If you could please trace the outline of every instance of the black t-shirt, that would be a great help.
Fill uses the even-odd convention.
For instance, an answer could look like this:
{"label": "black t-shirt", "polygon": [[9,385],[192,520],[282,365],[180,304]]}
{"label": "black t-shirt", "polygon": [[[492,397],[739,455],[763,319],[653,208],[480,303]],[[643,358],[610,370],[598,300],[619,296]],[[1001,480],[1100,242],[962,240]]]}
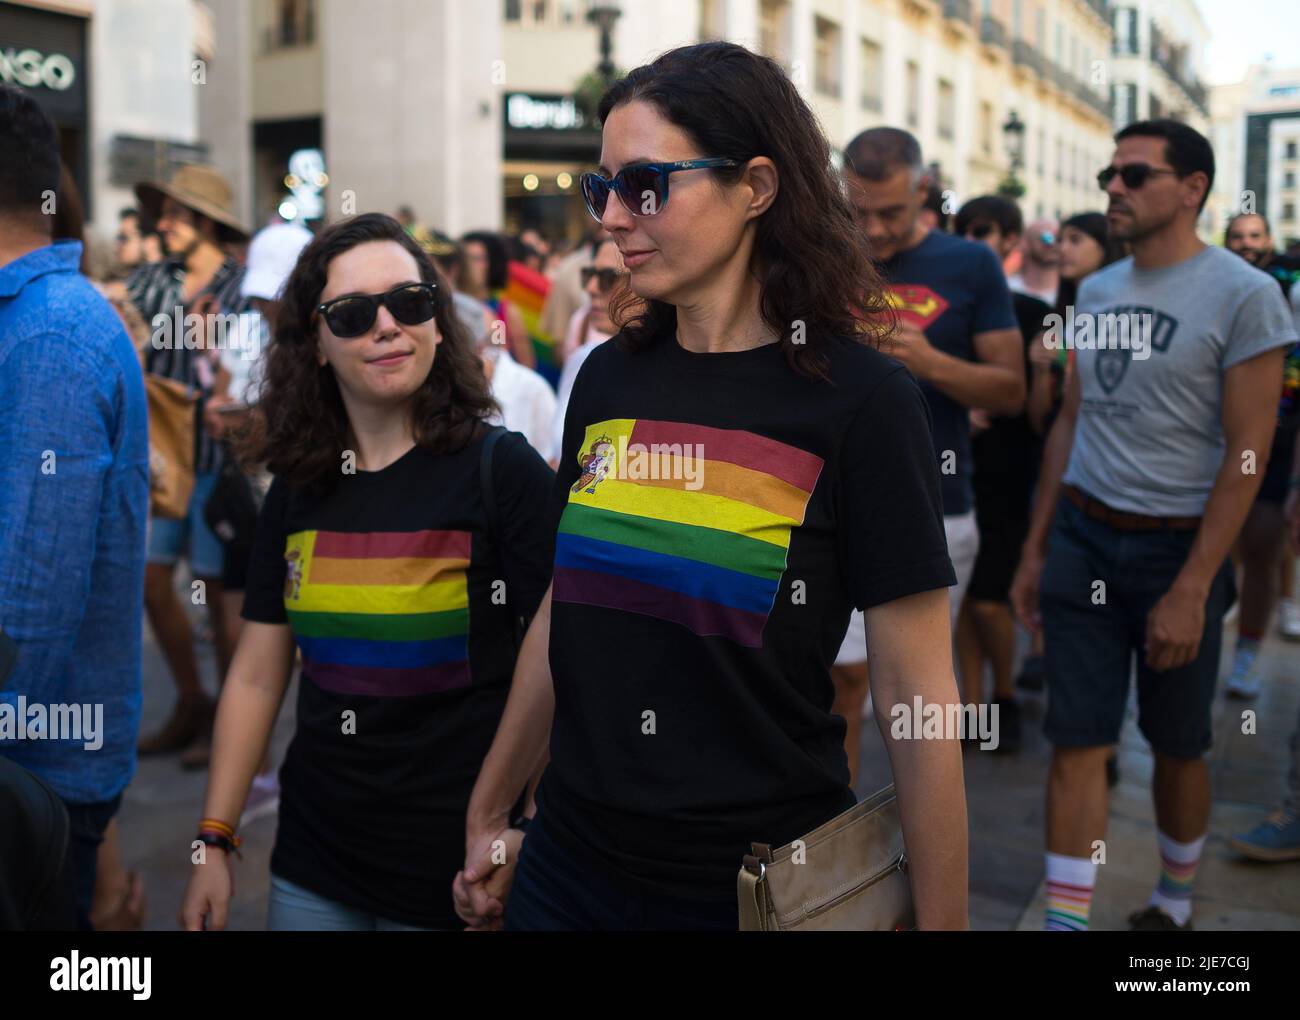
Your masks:
{"label": "black t-shirt", "polygon": [[[1042,452],[1042,439],[1031,425],[1027,412],[1023,410],[1015,415],[991,417],[989,427],[973,437],[974,476],[973,486],[978,504],[991,495],[1000,507],[1024,505],[1024,515],[1030,511],[1028,505],[1037,476]],[[1039,298],[1013,291],[1011,295],[1015,314],[1024,344],[1024,368],[1027,387],[1032,379],[1032,368],[1029,358],[1030,347],[1044,330],[1044,319],[1053,309]]]}
{"label": "black t-shirt", "polygon": [[384,470],[343,475],[328,496],[314,496],[275,480],[260,514],[243,614],[250,621],[290,624],[302,655],[296,732],[280,772],[282,790],[278,836],[271,863],[273,873],[319,894],[398,922],[427,927],[461,927],[451,903],[450,884],[464,861],[465,808],[505,704],[515,658],[515,618],[533,614],[550,580],[554,537],[544,510],[553,473],[520,434],[508,433],[492,453],[499,534],[488,527],[480,476],[481,438],[458,452],[438,455],[417,446]]}
{"label": "black t-shirt", "polygon": [[[932,230],[918,246],[901,252],[882,263],[881,269],[888,283],[888,295],[898,317],[919,326],[932,346],[951,356],[969,361],[977,361],[973,338],[980,333],[1016,328],[1007,280],[994,252],[985,244]],[[943,461],[950,450],[952,471],[945,470],[940,479],[944,512],[953,516],[968,512],[973,506],[971,438],[968,409],[926,382],[920,384],[929,403],[933,419],[933,443],[936,457]]]}
{"label": "black t-shirt", "polygon": [[829,672],[852,611],[953,583],[926,404],[911,374],[892,358],[846,338],[827,343],[832,384],[795,374],[777,344],[733,353],[696,354],[667,335],[637,354],[615,340],[597,347],[579,373],[569,402],[553,505],[558,524],[549,653],[556,699],[550,762],[539,791],[540,818],[558,838],[591,852],[630,883],[713,901],[734,897],[735,874],[752,841],[783,845],[852,806],[841,716],[832,715],[833,688]]}

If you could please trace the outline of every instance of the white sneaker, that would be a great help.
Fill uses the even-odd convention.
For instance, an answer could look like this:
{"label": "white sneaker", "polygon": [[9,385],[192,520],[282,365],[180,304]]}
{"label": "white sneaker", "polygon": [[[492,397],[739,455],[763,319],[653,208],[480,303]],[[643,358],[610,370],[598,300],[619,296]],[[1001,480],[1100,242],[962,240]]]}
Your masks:
{"label": "white sneaker", "polygon": [[1300,606],[1295,599],[1284,599],[1279,602],[1278,609],[1278,627],[1280,635],[1285,639],[1291,641],[1300,641]]}

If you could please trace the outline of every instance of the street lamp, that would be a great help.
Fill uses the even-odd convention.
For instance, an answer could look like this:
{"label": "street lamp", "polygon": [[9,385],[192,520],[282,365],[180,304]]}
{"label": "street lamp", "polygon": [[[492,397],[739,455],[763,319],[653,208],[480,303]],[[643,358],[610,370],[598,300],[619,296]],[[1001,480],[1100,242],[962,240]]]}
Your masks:
{"label": "street lamp", "polygon": [[1026,190],[1017,175],[1023,165],[1025,123],[1020,120],[1015,110],[1011,110],[1007,120],[1002,126],[1005,147],[1010,161],[1010,170],[999,186],[999,193],[1012,198],[1021,198]]}
{"label": "street lamp", "polygon": [[598,67],[598,71],[606,88],[613,82],[615,69],[612,59],[612,33],[615,23],[622,13],[616,0],[593,0],[586,19],[600,30],[601,59]]}

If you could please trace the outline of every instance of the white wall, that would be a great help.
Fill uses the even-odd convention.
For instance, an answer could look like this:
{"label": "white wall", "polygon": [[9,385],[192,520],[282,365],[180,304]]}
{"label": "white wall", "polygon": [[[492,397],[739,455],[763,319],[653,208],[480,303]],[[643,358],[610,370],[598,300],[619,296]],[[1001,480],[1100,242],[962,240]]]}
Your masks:
{"label": "white wall", "polygon": [[252,41],[250,0],[205,0],[212,12],[215,31],[215,52],[207,69],[206,84],[197,88],[199,129],[203,141],[209,145],[210,161],[225,174],[232,187],[238,217],[254,233],[259,225],[252,221],[252,183],[253,161],[251,134],[252,73],[249,49]]}
{"label": "white wall", "polygon": [[340,218],[344,190],[354,191],[357,211],[393,212],[401,203],[410,203],[424,222],[455,235],[472,228],[499,229],[502,211],[500,84],[492,78],[503,57],[500,20],[476,4],[394,0],[381,4],[327,2],[319,6],[324,74],[324,139],[330,182],[326,195],[328,219]]}
{"label": "white wall", "polygon": [[115,228],[117,209],[135,202],[131,190],[109,184],[109,155],[112,136],[120,134],[193,143],[199,141],[198,86],[191,83],[193,23],[190,0],[97,0],[91,20],[88,45],[90,68],[90,178],[95,197],[96,220],[91,224],[101,233]]}

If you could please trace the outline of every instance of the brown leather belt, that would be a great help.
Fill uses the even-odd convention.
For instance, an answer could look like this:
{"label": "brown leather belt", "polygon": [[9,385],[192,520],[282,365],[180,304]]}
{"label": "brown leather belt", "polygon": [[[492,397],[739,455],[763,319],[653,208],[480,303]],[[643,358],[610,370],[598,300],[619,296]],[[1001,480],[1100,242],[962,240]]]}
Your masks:
{"label": "brown leather belt", "polygon": [[1121,531],[1132,532],[1164,530],[1197,530],[1200,526],[1202,517],[1158,517],[1116,510],[1086,494],[1073,485],[1063,484],[1062,491],[1065,497],[1088,517]]}

